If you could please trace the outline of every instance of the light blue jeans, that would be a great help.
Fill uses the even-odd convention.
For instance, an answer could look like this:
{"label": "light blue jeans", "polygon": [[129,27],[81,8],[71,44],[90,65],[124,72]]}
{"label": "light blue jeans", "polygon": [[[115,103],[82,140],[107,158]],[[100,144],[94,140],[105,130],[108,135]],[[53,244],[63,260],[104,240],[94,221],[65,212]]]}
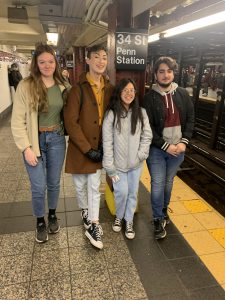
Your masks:
{"label": "light blue jeans", "polygon": [[142,170],[142,165],[138,168],[130,170],[127,172],[123,172],[117,171],[117,175],[119,176],[120,180],[113,184],[115,200],[116,208],[116,214],[117,218],[122,219],[124,218],[126,221],[131,222],[133,221],[134,214],[137,204],[137,197],[139,185],[139,182]]}
{"label": "light blue jeans", "polygon": [[178,167],[180,166],[184,159],[184,153],[182,153],[176,157],[171,155],[168,153],[158,148],[151,146],[149,156],[147,160],[147,165],[150,173],[151,179],[151,202],[153,214],[153,219],[163,219],[164,217],[163,208],[168,206],[170,201],[173,184],[174,178],[177,172]]}
{"label": "light blue jeans", "polygon": [[35,166],[29,166],[24,157],[25,164],[29,177],[31,185],[32,199],[33,214],[37,217],[43,217],[45,213],[45,200],[46,188],[47,188],[48,209],[56,209],[59,197],[60,187],[60,177],[65,155],[65,151],[66,147],[64,134],[61,129],[50,132],[45,132],[39,133],[39,141],[41,153],[41,157],[38,157],[38,164]]}

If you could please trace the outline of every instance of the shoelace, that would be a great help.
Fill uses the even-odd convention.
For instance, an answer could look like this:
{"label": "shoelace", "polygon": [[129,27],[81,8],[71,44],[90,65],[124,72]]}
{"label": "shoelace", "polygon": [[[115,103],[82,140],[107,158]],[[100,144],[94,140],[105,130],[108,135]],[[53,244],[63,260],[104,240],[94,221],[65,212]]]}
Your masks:
{"label": "shoelace", "polygon": [[133,222],[126,222],[126,231],[129,232],[133,232]]}
{"label": "shoelace", "polygon": [[86,219],[88,219],[88,213],[87,209],[86,209],[82,211],[82,217]]}
{"label": "shoelace", "polygon": [[45,231],[46,229],[46,225],[43,223],[39,223],[37,227],[38,231]]}
{"label": "shoelace", "polygon": [[97,240],[101,240],[101,235],[103,235],[103,231],[101,225],[97,224],[94,225],[94,230]]}
{"label": "shoelace", "polygon": [[90,225],[91,225],[91,222],[88,217],[88,210],[86,209],[87,210],[83,210],[81,216],[82,214],[82,218],[85,224]]}
{"label": "shoelace", "polygon": [[114,222],[114,226],[121,226],[121,220],[119,218],[115,218]]}
{"label": "shoelace", "polygon": [[52,216],[50,216],[49,221],[50,222],[55,224],[59,219],[56,217],[56,215]]}

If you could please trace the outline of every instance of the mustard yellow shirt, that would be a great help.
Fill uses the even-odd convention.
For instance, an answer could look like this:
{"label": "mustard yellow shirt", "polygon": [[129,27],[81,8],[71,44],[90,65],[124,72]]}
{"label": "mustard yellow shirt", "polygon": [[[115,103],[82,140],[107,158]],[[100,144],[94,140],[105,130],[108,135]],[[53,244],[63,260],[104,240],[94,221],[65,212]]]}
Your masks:
{"label": "mustard yellow shirt", "polygon": [[104,84],[104,80],[102,76],[100,82],[100,87],[97,86],[97,85],[92,78],[91,79],[90,73],[87,73],[86,77],[92,88],[93,92],[94,93],[98,108],[99,118],[99,125],[103,124],[102,123],[103,117],[103,111],[104,91],[105,86]]}

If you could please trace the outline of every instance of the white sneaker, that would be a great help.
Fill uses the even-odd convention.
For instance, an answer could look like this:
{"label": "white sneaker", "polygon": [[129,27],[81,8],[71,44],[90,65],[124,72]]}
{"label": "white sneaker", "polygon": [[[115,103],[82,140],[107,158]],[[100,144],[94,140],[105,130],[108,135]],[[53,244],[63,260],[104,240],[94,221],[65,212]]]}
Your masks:
{"label": "white sneaker", "polygon": [[127,222],[126,220],[126,224],[125,235],[128,239],[134,239],[135,235],[135,233],[133,229],[133,222]]}
{"label": "white sneaker", "polygon": [[120,232],[122,228],[122,220],[116,217],[115,217],[114,221],[112,225],[112,228],[114,232]]}

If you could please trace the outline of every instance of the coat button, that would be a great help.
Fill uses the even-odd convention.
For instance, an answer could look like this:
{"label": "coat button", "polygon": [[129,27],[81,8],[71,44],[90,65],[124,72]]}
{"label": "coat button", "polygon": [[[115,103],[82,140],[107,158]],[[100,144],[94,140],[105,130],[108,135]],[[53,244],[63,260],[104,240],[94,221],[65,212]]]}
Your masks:
{"label": "coat button", "polygon": [[94,124],[98,123],[96,122],[98,121],[94,121]]}
{"label": "coat button", "polygon": [[92,139],[96,140],[96,137],[95,137]]}

